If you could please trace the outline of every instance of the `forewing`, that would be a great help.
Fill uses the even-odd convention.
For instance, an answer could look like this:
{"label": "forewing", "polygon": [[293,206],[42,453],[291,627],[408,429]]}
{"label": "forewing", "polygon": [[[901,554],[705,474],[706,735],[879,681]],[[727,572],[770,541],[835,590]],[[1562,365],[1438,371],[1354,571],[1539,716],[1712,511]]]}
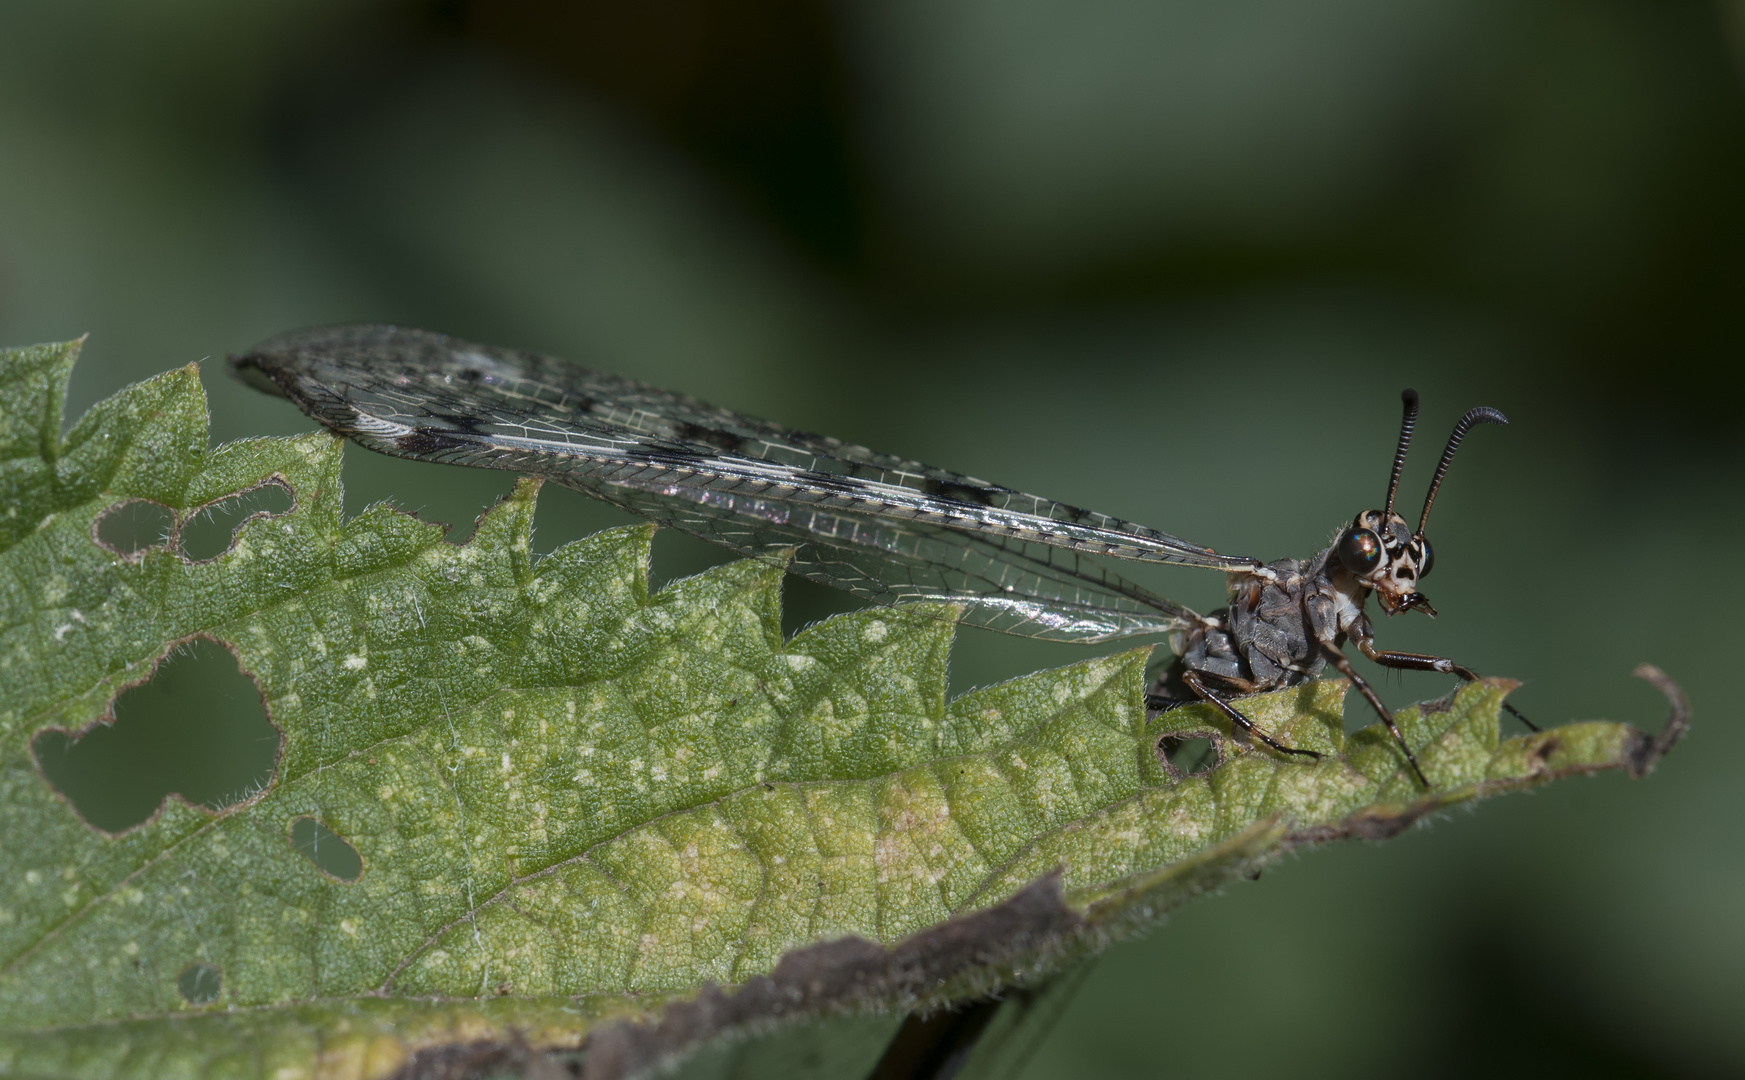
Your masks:
{"label": "forewing", "polygon": [[945,600],[967,604],[965,621],[1024,635],[1063,640],[1092,641],[1174,629],[1195,616],[1179,606],[1123,580],[1086,557],[1092,554],[1233,570],[1255,565],[1131,523],[821,436],[795,432],[686,397],[550,358],[395,327],[355,326],[301,332],[274,339],[231,361],[243,379],[291,398],[316,419],[372,449],[418,459],[509,469],[545,477],[752,557],[793,548],[792,571],[874,601]]}

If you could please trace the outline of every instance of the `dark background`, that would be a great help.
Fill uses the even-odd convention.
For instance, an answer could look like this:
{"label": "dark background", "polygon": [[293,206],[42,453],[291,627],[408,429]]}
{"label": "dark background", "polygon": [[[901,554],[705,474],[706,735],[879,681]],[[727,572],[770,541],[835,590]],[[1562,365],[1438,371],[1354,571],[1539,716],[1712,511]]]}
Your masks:
{"label": "dark background", "polygon": [[[1745,4],[1659,0],[1246,0],[1108,3],[738,0],[126,4],[12,2],[0,10],[0,342],[93,337],[74,379],[73,412],[129,382],[309,323],[391,320],[566,356],[739,408],[1142,521],[1229,551],[1306,556],[1382,493],[1402,385],[1424,393],[1426,445],[1471,404],[1495,404],[1514,424],[1473,435],[1437,505],[1435,601],[1443,617],[1387,622],[1384,645],[1432,650],[1526,682],[1516,702],[1542,723],[1599,716],[1657,726],[1664,707],[1628,670],[1649,659],[1686,683],[1698,711],[1696,732],[1649,780],[1584,779],[1459,813],[1384,845],[1324,849],[1183,910],[1146,939],[1109,952],[1024,1076],[1739,1075],[1745,1062],[1745,856],[1740,839],[1745,741],[1733,706],[1745,596],[1737,573],[1745,444]],[[511,483],[508,475],[420,466],[353,452],[346,468],[351,509],[384,497],[462,527]],[[960,688],[1079,658],[1085,651],[966,631],[955,661]],[[215,441],[307,429],[299,413],[234,384],[207,362]],[[541,550],[618,519],[561,490],[541,497]],[[1217,575],[1185,570],[1150,579],[1187,603],[1217,604]],[[662,580],[706,566],[709,550],[663,536],[655,572]],[[1391,678],[1396,702],[1443,694],[1443,677]],[[791,623],[831,611],[834,596],[795,588]],[[1428,444],[1407,470],[1408,509],[1428,476]]]}

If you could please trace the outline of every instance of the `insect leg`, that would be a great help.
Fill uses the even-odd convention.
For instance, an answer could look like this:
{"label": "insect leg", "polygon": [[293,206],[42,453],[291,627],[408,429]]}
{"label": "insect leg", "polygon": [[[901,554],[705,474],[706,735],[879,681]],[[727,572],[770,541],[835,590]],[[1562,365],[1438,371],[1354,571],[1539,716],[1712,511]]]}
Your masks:
{"label": "insect leg", "polygon": [[[1157,679],[1145,696],[1145,708],[1152,711],[1164,711],[1193,701],[1180,693],[1186,685],[1186,675],[1190,669],[1184,669],[1173,671]],[[1229,676],[1219,675],[1220,679],[1239,694],[1243,695],[1261,692],[1262,688],[1251,681]],[[1196,697],[1204,697],[1199,691],[1193,691]]]}
{"label": "insect leg", "polygon": [[1529,719],[1512,705],[1505,701],[1501,703],[1501,708],[1513,716],[1533,732],[1537,733],[1543,730]]}
{"label": "insect leg", "polygon": [[[1363,695],[1383,720],[1403,752],[1419,782],[1427,790],[1430,786],[1420,766],[1389,711],[1366,681],[1359,675],[1344,652],[1323,642],[1324,650],[1329,660]],[[1437,660],[1440,658],[1424,657],[1429,660]]]}
{"label": "insect leg", "polygon": [[[1395,669],[1452,673],[1467,681],[1472,681],[1478,678],[1476,673],[1447,659],[1427,654],[1378,650],[1372,642],[1360,639],[1355,642],[1362,653],[1371,660],[1383,666]],[[1511,705],[1505,701],[1501,707],[1534,732],[1540,732],[1540,728]]]}
{"label": "insect leg", "polygon": [[1218,709],[1234,724],[1253,737],[1278,752],[1306,756],[1319,760],[1321,756],[1318,752],[1292,748],[1282,745],[1256,726],[1253,722],[1206,686],[1199,672],[1190,669],[1183,673],[1182,680],[1195,694]]}
{"label": "insect leg", "polygon": [[1366,657],[1384,666],[1403,670],[1432,671],[1455,674],[1467,681],[1477,679],[1476,673],[1446,658],[1421,653],[1386,651],[1377,649],[1371,641],[1358,639],[1354,642]]}

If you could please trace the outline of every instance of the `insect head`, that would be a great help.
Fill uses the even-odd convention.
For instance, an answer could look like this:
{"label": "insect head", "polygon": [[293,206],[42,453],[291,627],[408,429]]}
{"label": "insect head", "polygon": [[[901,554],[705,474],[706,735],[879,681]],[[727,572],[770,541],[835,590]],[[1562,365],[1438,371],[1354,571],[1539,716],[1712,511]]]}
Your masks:
{"label": "insect head", "polygon": [[1363,588],[1374,590],[1386,615],[1416,608],[1433,617],[1437,614],[1417,585],[1430,573],[1434,563],[1433,549],[1424,533],[1431,507],[1456,450],[1471,427],[1481,423],[1507,424],[1507,418],[1497,409],[1481,406],[1468,411],[1455,426],[1433,476],[1415,533],[1394,507],[1395,496],[1418,413],[1418,394],[1408,387],[1403,393],[1404,415],[1384,510],[1363,510],[1341,534],[1335,545],[1338,562]]}

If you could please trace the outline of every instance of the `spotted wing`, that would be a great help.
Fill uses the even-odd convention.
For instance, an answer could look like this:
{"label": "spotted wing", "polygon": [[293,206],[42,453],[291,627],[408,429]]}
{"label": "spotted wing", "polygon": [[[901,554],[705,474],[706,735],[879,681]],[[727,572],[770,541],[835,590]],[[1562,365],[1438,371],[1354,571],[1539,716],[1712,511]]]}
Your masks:
{"label": "spotted wing", "polygon": [[1255,566],[1255,560],[1227,556],[1148,528],[822,436],[796,432],[692,399],[555,359],[384,325],[309,330],[275,338],[230,361],[244,380],[292,399],[317,420],[371,449],[403,457],[526,472],[570,487],[754,558],[793,551],[791,571],[879,603],[928,600],[962,603],[967,623],[1040,638],[1089,642],[1171,630],[1197,618],[1191,612],[1108,571],[1089,558],[1094,555],[1231,570]]}

